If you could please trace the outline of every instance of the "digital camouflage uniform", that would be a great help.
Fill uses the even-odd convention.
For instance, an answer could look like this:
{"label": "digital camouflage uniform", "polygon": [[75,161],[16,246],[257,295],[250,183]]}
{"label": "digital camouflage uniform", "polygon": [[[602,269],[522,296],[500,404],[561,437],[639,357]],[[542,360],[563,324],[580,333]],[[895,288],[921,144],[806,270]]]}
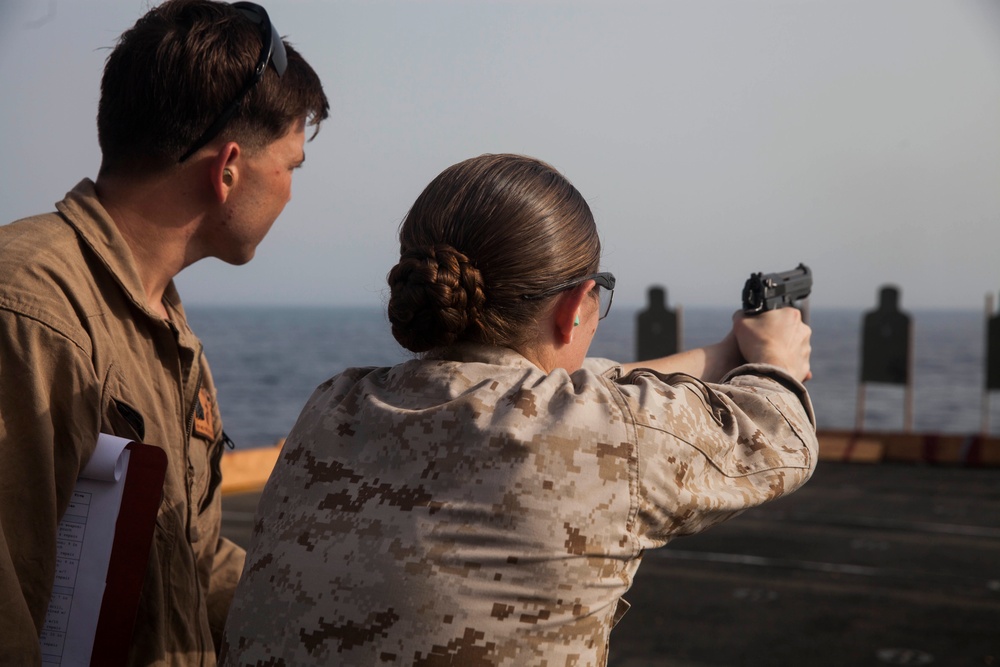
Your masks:
{"label": "digital camouflage uniform", "polygon": [[437,356],[388,368],[349,369],[319,387],[305,407],[262,495],[247,561],[227,623],[223,647],[224,665],[333,665],[604,666],[610,630],[628,604],[623,601],[645,549],[662,546],[675,536],[694,533],[803,485],[815,467],[817,446],[812,410],[804,387],[779,370],[767,365],[742,365],[721,384],[706,384],[685,375],[662,376],[647,370],[622,376],[622,369],[607,360],[589,360],[583,370],[547,374],[511,350],[461,344]]}

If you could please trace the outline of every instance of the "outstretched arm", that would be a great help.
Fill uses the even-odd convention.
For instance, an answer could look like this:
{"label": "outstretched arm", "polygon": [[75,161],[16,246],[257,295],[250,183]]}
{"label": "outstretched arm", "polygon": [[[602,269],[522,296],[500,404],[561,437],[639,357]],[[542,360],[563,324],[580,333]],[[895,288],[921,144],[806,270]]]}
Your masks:
{"label": "outstretched arm", "polygon": [[749,317],[738,311],[733,317],[733,328],[721,342],[656,359],[624,364],[625,373],[641,368],[647,368],[662,374],[684,373],[708,382],[717,382],[733,369],[745,363],[767,363],[781,368],[797,379],[804,381],[811,377],[809,366],[811,329],[802,321],[800,312],[793,308],[781,308]]}

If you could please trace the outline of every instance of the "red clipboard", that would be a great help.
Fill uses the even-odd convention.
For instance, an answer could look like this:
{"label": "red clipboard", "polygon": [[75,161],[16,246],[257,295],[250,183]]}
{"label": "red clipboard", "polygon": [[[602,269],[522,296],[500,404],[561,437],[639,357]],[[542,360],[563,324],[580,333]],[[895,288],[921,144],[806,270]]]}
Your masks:
{"label": "red clipboard", "polygon": [[149,554],[162,495],[167,463],[166,451],[154,446],[131,441],[126,447],[130,452],[120,510],[115,527],[114,539],[91,659],[91,665],[113,667],[127,664],[141,591],[147,570]]}

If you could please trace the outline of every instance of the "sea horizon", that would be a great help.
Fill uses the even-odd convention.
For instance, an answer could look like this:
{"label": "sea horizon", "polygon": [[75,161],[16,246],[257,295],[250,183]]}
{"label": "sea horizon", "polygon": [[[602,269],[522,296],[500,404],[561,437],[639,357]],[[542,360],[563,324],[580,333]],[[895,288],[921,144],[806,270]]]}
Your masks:
{"label": "sea horizon", "polygon": [[[350,366],[391,366],[416,356],[400,347],[392,337],[383,306],[368,305],[339,306],[292,304],[233,304],[223,305],[185,304],[191,326],[202,340],[216,382],[225,430],[240,448],[274,444],[285,436],[317,384]],[[912,370],[913,428],[914,432],[975,434],[981,431],[984,401],[985,309],[904,309],[913,324]],[[820,429],[854,429],[856,422],[862,317],[873,308],[811,307],[809,317],[813,332],[812,380],[807,383]],[[610,316],[601,323],[588,355],[626,362],[635,360],[635,319],[644,307],[615,303]],[[681,309],[682,349],[690,349],[717,342],[727,333],[733,308],[710,306],[686,306]],[[906,387],[866,383],[864,429],[870,431],[902,431]],[[988,400],[990,433],[1000,432],[1000,400]]]}

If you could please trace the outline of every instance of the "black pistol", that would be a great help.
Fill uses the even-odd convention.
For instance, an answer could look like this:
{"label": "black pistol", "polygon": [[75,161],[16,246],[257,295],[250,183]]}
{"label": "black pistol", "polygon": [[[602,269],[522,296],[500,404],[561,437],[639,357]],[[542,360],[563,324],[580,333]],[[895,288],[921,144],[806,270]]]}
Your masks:
{"label": "black pistol", "polygon": [[779,308],[793,306],[796,301],[807,298],[810,294],[813,280],[811,270],[805,265],[800,263],[796,268],[788,271],[765,274],[755,272],[746,282],[742,293],[743,310],[746,315],[753,315]]}

